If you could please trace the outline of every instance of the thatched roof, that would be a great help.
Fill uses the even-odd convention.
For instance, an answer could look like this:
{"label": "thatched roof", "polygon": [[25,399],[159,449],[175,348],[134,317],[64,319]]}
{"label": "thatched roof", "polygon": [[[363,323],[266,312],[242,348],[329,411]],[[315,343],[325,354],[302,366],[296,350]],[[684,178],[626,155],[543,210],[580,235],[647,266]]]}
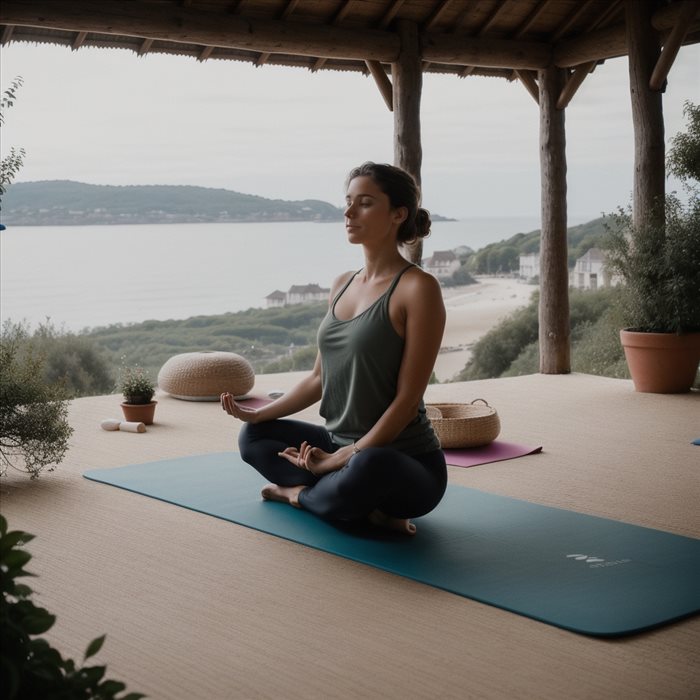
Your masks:
{"label": "thatched roof", "polygon": [[[400,42],[395,27],[398,20],[408,20],[419,27],[425,71],[466,76],[471,74],[514,78],[518,73],[553,65],[570,67],[627,54],[623,0],[110,0],[4,0],[0,5],[0,26],[3,44],[14,41],[64,45],[76,49],[83,47],[123,48],[141,55],[159,53],[191,56],[199,60],[237,60],[257,65],[270,64],[329,70],[369,72],[373,64],[388,70],[399,54]],[[669,34],[689,0],[665,0],[658,2],[653,24],[659,32]],[[696,9],[685,34],[684,43],[700,42],[700,2],[691,0]]]}

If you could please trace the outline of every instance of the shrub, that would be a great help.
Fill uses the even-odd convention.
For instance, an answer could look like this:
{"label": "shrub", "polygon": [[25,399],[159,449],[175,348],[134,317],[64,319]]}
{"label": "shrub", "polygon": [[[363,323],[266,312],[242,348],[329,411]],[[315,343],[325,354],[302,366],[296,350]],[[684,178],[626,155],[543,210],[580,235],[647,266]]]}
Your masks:
{"label": "shrub", "polygon": [[105,353],[91,338],[58,329],[48,320],[39,326],[31,338],[31,344],[46,358],[42,377],[47,384],[62,383],[69,398],[99,395],[111,392],[114,384],[110,361]]}
{"label": "shrub", "polygon": [[0,476],[5,475],[9,466],[25,472],[36,478],[45,469],[52,471],[63,458],[68,448],[68,441],[73,431],[67,421],[68,404],[64,387],[59,384],[47,384],[43,378],[45,358],[38,354],[28,341],[29,337],[24,326],[7,321],[3,326],[0,338]]}

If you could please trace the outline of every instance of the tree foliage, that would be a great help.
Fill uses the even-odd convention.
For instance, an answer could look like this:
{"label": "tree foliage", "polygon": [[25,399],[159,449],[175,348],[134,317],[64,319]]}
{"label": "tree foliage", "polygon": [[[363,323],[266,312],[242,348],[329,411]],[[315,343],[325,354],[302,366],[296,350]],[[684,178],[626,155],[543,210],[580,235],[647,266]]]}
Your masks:
{"label": "tree foliage", "polygon": [[[570,314],[572,349],[572,367],[575,371],[614,377],[628,377],[618,334],[619,320],[616,316],[614,300],[619,293],[618,289],[602,289],[594,291],[570,290]],[[454,380],[459,381],[510,376],[535,373],[539,371],[538,315],[539,295],[535,293],[529,304],[515,311],[476,342],[472,350],[472,358]]]}
{"label": "tree foliage", "polygon": [[[12,146],[10,150],[9,154],[0,160],[0,197],[6,193],[7,186],[13,181],[23,164],[26,153],[23,148],[19,148]],[[19,75],[12,82],[9,88],[7,88],[0,99],[0,126],[4,125],[5,119],[5,112],[14,105],[16,94],[23,83],[23,79]]]}
{"label": "tree foliage", "polygon": [[[506,240],[487,245],[469,258],[467,266],[470,271],[475,274],[500,274],[519,271],[519,255],[539,252],[540,248],[541,231],[539,229],[528,233],[519,233]],[[597,247],[605,235],[606,231],[603,218],[599,218],[586,223],[568,228],[567,233],[568,257],[568,267],[573,268],[577,259],[587,252],[591,248]]]}
{"label": "tree foliage", "polygon": [[76,334],[56,327],[51,321],[48,320],[38,326],[31,337],[26,333],[26,342],[31,344],[36,353],[44,357],[42,377],[47,384],[62,384],[68,398],[73,398],[111,393],[115,385],[113,363],[107,353],[88,336]]}
{"label": "tree foliage", "polygon": [[68,404],[64,387],[59,384],[47,384],[43,378],[45,358],[31,345],[27,331],[22,325],[7,321],[3,326],[0,338],[0,475],[5,475],[9,466],[28,473],[34,479],[45,469],[52,471],[63,458],[68,448],[68,441],[73,431],[67,420]]}
{"label": "tree foliage", "polygon": [[688,122],[687,130],[679,133],[673,137],[667,160],[667,164],[669,172],[685,182],[691,181],[700,182],[700,105],[696,105],[689,101],[685,101],[683,113],[687,118]]}

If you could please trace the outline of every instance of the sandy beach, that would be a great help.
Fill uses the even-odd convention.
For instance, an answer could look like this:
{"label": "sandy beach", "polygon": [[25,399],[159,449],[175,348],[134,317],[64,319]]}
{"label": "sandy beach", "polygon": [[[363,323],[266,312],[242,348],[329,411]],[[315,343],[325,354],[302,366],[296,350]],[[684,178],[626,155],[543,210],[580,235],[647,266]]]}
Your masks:
{"label": "sandy beach", "polygon": [[464,367],[470,357],[472,345],[481,337],[514,310],[527,304],[536,287],[512,278],[490,277],[479,277],[478,284],[444,289],[443,294],[447,312],[447,319],[442,348],[435,365],[435,372],[439,381],[449,380]]}

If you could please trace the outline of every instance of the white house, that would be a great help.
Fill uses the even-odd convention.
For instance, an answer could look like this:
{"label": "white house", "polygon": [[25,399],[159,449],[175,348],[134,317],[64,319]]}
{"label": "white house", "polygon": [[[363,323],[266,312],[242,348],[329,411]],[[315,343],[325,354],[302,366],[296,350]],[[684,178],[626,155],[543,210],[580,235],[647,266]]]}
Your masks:
{"label": "white house", "polygon": [[519,259],[519,277],[528,281],[532,280],[540,275],[540,255],[538,251],[537,253],[520,254]]}
{"label": "white house", "polygon": [[424,269],[439,279],[451,276],[459,268],[461,263],[453,250],[447,251],[435,251],[431,257],[424,262]]}
{"label": "white house", "polygon": [[573,269],[570,274],[570,286],[579,289],[596,289],[602,287],[608,287],[616,285],[617,281],[605,268],[605,258],[603,252],[596,248],[591,248],[582,256],[578,258]]}
{"label": "white house", "polygon": [[320,287],[317,283],[303,285],[292,285],[286,293],[279,290],[276,290],[265,297],[268,308],[285,306],[290,305],[326,301],[330,292],[330,289]]}
{"label": "white house", "polygon": [[287,294],[279,290],[275,290],[275,291],[265,297],[267,304],[267,308],[282,307],[286,304]]}

